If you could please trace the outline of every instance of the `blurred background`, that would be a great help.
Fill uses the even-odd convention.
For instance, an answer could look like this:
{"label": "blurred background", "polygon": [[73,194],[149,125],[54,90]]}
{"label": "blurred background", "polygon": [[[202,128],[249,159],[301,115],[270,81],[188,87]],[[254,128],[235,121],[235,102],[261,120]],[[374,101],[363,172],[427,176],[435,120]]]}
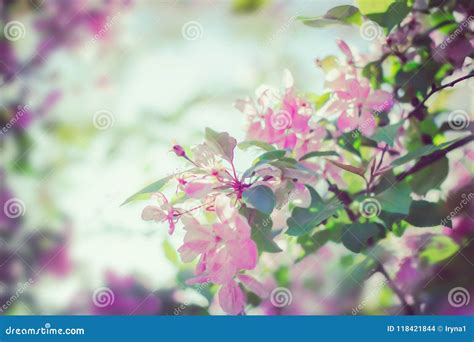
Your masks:
{"label": "blurred background", "polygon": [[[244,117],[232,106],[235,100],[253,94],[255,88],[262,83],[280,86],[283,69],[290,69],[299,90],[319,92],[322,88],[323,73],[314,66],[316,58],[338,53],[335,38],[342,37],[363,54],[370,52],[370,45],[351,27],[335,26],[315,31],[296,20],[297,16],[316,16],[339,4],[352,4],[352,1],[214,0],[191,1],[113,0],[105,1],[67,0],[1,0],[0,53],[0,205],[10,211],[0,213],[0,304],[1,314],[220,314],[220,309],[213,304],[208,308],[213,288],[192,289],[183,285],[192,270],[182,265],[175,251],[182,238],[182,232],[169,237],[166,226],[140,220],[142,203],[119,207],[125,198],[144,186],[181,168],[183,163],[168,151],[174,142],[189,145],[201,142],[205,126],[227,131],[241,141],[244,136]],[[301,283],[299,313],[348,313],[357,301],[344,302],[344,297],[337,296],[322,303],[309,301]],[[314,268],[320,276],[312,280],[325,291],[341,282],[343,272],[337,260]],[[289,269],[282,268],[278,275],[283,283]]]}

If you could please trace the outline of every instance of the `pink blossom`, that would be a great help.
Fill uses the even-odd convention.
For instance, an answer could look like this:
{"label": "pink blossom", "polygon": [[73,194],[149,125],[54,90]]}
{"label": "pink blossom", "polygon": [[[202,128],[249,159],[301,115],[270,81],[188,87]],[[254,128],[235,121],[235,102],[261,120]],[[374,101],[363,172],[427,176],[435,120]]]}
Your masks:
{"label": "pink blossom", "polygon": [[277,144],[280,148],[293,149],[297,144],[299,139],[304,135],[310,132],[309,122],[313,109],[310,103],[305,99],[295,94],[294,83],[293,78],[290,72],[285,70],[283,80],[283,89],[281,93],[273,92],[269,89],[261,90],[257,91],[257,99],[256,104],[249,99],[236,101],[236,108],[246,114],[248,123],[247,138],[250,140],[261,140],[271,144]]}
{"label": "pink blossom", "polygon": [[245,302],[245,296],[240,287],[238,283],[233,280],[231,280],[222,286],[218,293],[219,303],[224,311],[227,313],[234,315],[240,314],[243,311]]}
{"label": "pink blossom", "polygon": [[[246,299],[244,294],[239,284],[235,279],[231,279],[231,280],[223,285],[220,289],[218,293],[219,304],[226,313],[230,314],[235,315],[239,314],[243,312]],[[263,298],[265,298],[268,296],[268,292],[263,285],[254,278],[248,275],[243,274],[239,274],[237,277],[241,284],[245,284],[251,291]]]}
{"label": "pink blossom", "polygon": [[391,94],[382,90],[372,90],[366,78],[357,79],[343,76],[332,83],[334,95],[326,108],[327,113],[338,113],[339,117],[337,123],[338,128],[343,132],[347,132],[356,129],[369,136],[373,134],[377,125],[376,117],[380,112],[390,110],[393,105],[393,99]]}
{"label": "pink blossom", "polygon": [[231,200],[228,196],[222,195],[218,195],[215,201],[215,211],[219,222],[209,225],[203,225],[193,218],[183,218],[186,232],[184,243],[179,249],[183,261],[188,262],[201,255],[201,259],[196,273],[216,283],[222,284],[227,282],[239,271],[245,269],[250,270],[255,268],[257,260],[257,248],[255,243],[251,238],[251,229],[245,217],[239,214],[236,207],[232,205]]}
{"label": "pink blossom", "polygon": [[239,285],[235,282],[236,277],[246,284],[259,295],[263,293],[256,280],[249,276],[238,274],[244,270],[251,270],[256,267],[258,254],[256,244],[251,238],[251,229],[245,217],[239,214],[237,208],[231,203],[231,199],[224,195],[218,195],[215,201],[215,210],[218,222],[211,225],[201,224],[197,219],[185,214],[182,219],[186,232],[183,245],[178,250],[184,263],[200,257],[195,270],[196,277],[189,280],[188,284],[211,282],[222,285],[219,294],[219,302],[226,313],[235,314],[242,312],[245,299]]}
{"label": "pink blossom", "polygon": [[155,205],[150,205],[145,207],[142,212],[142,219],[146,221],[164,222],[168,222],[169,226],[169,235],[173,234],[175,228],[176,218],[178,213],[172,205],[168,201],[164,195],[158,192],[154,197],[161,200],[161,204],[157,206]]}

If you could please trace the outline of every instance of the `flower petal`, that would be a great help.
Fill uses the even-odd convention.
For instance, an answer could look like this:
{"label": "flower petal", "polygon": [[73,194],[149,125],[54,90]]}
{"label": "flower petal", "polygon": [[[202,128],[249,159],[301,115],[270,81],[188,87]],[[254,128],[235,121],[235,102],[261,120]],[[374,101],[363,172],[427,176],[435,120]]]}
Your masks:
{"label": "flower petal", "polygon": [[231,261],[237,270],[247,269],[248,270],[254,269],[256,267],[258,254],[256,245],[254,241],[250,239],[245,240],[235,240],[228,243],[227,247],[231,256]]}
{"label": "flower petal", "polygon": [[258,295],[259,297],[264,298],[268,297],[268,292],[265,288],[262,283],[261,283],[251,276],[244,274],[238,274],[238,279],[244,284],[254,293]]}
{"label": "flower petal", "polygon": [[220,195],[216,197],[215,203],[215,207],[216,213],[219,219],[222,223],[227,223],[233,220],[234,217],[236,213],[236,208],[231,204],[231,200],[228,196],[224,195]]}
{"label": "flower petal", "polygon": [[184,190],[187,195],[192,198],[201,198],[208,194],[212,191],[213,186],[210,182],[206,182],[192,181],[194,182],[190,182],[185,185]]}
{"label": "flower petal", "polygon": [[222,286],[218,293],[219,303],[223,310],[227,313],[233,315],[239,314],[243,311],[245,302],[245,298],[243,293],[238,284],[233,280],[232,280]]}
{"label": "flower petal", "polygon": [[161,221],[166,219],[167,215],[163,210],[156,206],[152,206],[150,205],[151,206],[146,206],[143,210],[141,216],[143,220],[148,221],[152,220],[157,221],[155,222]]}
{"label": "flower petal", "polygon": [[365,103],[365,106],[370,109],[380,112],[387,111],[391,109],[393,105],[393,97],[391,93],[381,90],[375,90],[367,99]]}
{"label": "flower petal", "polygon": [[340,131],[344,132],[348,132],[353,130],[354,129],[358,126],[358,120],[355,116],[351,117],[348,116],[346,111],[344,111],[340,116],[337,122],[337,125]]}

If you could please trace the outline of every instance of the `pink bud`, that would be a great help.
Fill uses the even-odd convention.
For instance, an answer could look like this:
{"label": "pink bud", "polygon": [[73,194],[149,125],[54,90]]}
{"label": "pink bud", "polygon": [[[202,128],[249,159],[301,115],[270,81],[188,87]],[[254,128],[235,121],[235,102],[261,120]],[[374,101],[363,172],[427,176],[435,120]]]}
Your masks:
{"label": "pink bud", "polygon": [[173,153],[174,151],[176,155],[180,157],[185,157],[186,155],[185,151],[183,147],[179,145],[174,145],[173,148]]}

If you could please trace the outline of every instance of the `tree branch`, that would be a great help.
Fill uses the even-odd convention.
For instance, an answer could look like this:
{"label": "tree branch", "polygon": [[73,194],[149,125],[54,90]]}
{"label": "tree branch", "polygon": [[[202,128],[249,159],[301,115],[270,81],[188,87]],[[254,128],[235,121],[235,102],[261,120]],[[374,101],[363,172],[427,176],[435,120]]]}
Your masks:
{"label": "tree branch", "polygon": [[417,104],[415,108],[410,112],[407,118],[411,117],[411,116],[415,115],[416,112],[421,109],[429,98],[436,93],[446,88],[455,86],[456,84],[472,77],[474,77],[474,72],[469,73],[469,74],[445,84],[438,87],[433,87],[432,89],[425,97],[421,102]]}
{"label": "tree branch", "polygon": [[392,289],[399,299],[404,309],[406,315],[415,315],[416,311],[414,307],[413,307],[409,304],[408,303],[405,298],[404,295],[396,285],[387,272],[383,266],[382,263],[378,262],[377,272],[378,271],[379,272],[386,278],[388,286]]}
{"label": "tree branch", "polygon": [[442,150],[438,150],[429,155],[421,158],[413,167],[406,171],[401,173],[395,177],[397,182],[401,181],[410,175],[415,173],[444,157],[445,155],[456,148],[464,146],[470,142],[474,141],[474,135],[472,134],[452,144],[448,147]]}

